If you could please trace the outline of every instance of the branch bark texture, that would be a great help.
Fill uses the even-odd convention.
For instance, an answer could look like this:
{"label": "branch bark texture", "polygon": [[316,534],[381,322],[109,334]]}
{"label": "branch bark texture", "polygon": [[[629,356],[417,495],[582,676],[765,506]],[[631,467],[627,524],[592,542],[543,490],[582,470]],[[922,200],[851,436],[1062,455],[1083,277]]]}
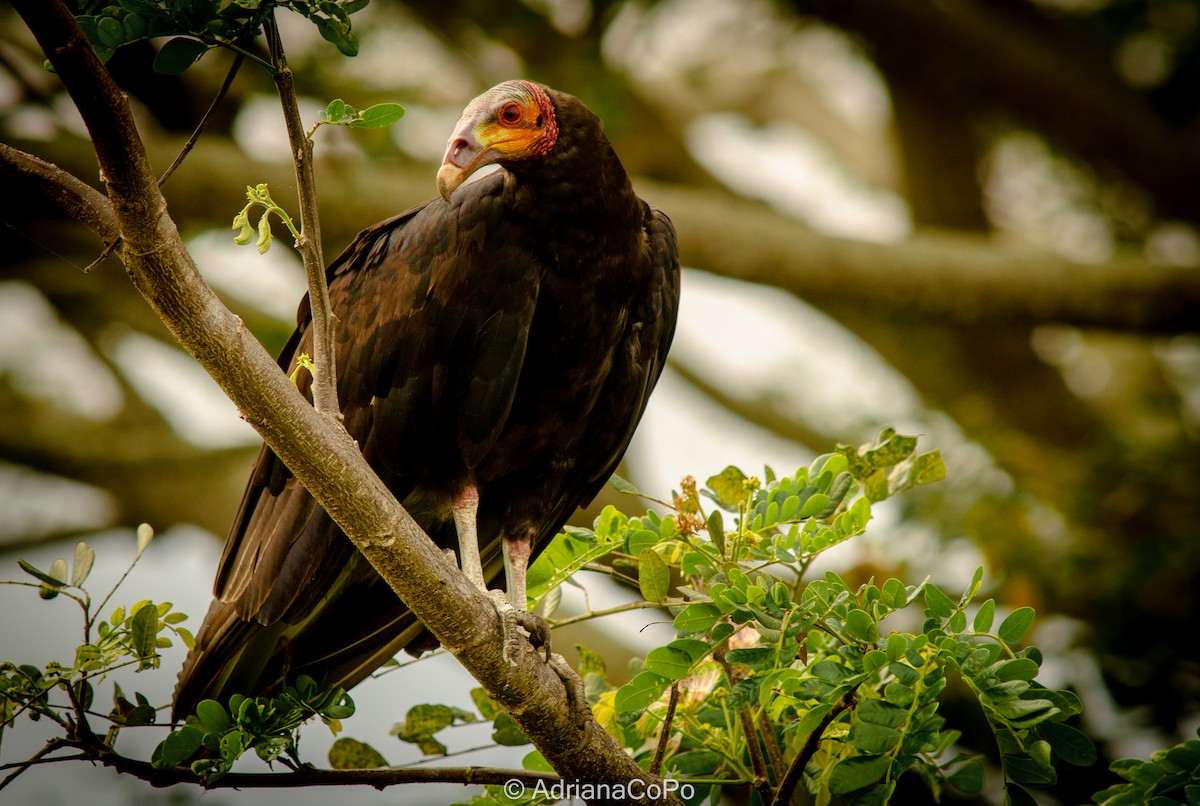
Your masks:
{"label": "branch bark texture", "polygon": [[119,253],[133,282],[181,344],[205,367],[250,423],[336,521],[377,570],[437,638],[511,716],[562,776],[600,784],[652,779],[595,722],[569,706],[562,680],[529,644],[518,641],[510,659],[503,658],[496,607],[453,566],[397,502],[367,464],[339,424],[312,408],[238,319],[224,307],[200,277],[167,210],[126,101],[60,0],[15,0],[16,7],[55,68],[80,111],[92,137],[123,244]]}

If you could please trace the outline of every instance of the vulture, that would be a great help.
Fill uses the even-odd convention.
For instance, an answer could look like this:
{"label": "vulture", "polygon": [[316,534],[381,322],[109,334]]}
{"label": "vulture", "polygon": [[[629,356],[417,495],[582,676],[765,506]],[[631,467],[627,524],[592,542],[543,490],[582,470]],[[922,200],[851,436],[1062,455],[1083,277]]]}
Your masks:
{"label": "vulture", "polygon": [[[675,233],[667,216],[638,198],[596,115],[575,97],[527,80],[502,82],[470,102],[456,124],[436,178],[439,196],[363,231],[326,270],[335,323],[337,383],[344,425],[374,470],[439,547],[456,552],[464,574],[484,590],[501,575],[514,609],[525,611],[525,568],[579,506],[588,504],[616,469],[662,370],[675,327],[680,279]],[[282,462],[264,445],[260,451],[219,562],[212,603],[179,676],[173,704],[176,720],[192,712],[201,699],[270,694],[303,673],[328,686],[352,687],[404,648],[416,655],[437,643]],[[280,368],[291,373],[300,355],[312,352],[308,298],[300,304],[297,328],[279,358]],[[307,373],[297,374],[302,393],[310,394]],[[499,166],[487,175],[472,176],[484,166]]]}

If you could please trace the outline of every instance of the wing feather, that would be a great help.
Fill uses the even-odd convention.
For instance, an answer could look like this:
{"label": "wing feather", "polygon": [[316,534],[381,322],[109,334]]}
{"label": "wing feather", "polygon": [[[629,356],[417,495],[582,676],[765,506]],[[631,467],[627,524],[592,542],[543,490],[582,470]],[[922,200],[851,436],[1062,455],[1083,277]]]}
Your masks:
{"label": "wing feather", "polygon": [[[345,427],[395,495],[403,501],[445,461],[437,446],[461,442],[465,451],[485,451],[501,428],[512,401],[536,295],[538,266],[530,254],[515,252],[485,266],[482,247],[502,208],[492,199],[503,190],[498,178],[475,183],[455,207],[427,203],[363,231],[328,270],[329,293],[337,325],[335,350]],[[214,689],[237,682],[248,690],[264,688],[259,676],[281,674],[279,656],[293,670],[333,659],[331,674],[343,676],[342,685],[353,685],[420,631],[420,624],[404,609],[334,523],[266,445],[261,450],[220,562],[215,588],[217,598],[197,635],[197,646],[185,664],[176,693],[176,712],[185,714],[201,696],[220,696]],[[300,354],[311,351],[310,314],[306,298],[298,313],[299,326],[279,358],[280,367],[291,373]],[[427,511],[423,525],[441,542],[453,543]],[[302,372],[297,386],[308,395],[310,379]],[[493,571],[499,568],[499,554],[488,550]],[[381,647],[378,636],[386,630],[394,638]]]}

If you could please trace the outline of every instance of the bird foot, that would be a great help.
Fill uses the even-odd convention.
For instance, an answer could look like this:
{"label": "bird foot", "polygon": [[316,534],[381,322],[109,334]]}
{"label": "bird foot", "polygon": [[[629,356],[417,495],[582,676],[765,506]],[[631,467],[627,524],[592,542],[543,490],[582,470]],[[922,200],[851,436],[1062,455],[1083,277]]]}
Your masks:
{"label": "bird foot", "polygon": [[547,663],[564,684],[568,700],[568,706],[577,716],[582,723],[590,725],[592,714],[591,706],[587,698],[585,686],[580,676],[567,662],[563,656],[557,653],[548,654]]}
{"label": "bird foot", "polygon": [[547,622],[539,616],[513,606],[503,591],[494,590],[489,592],[502,623],[504,632],[503,659],[510,665],[515,665],[514,655],[512,651],[512,632],[516,629],[522,629],[535,649],[544,649],[547,664],[551,661],[550,640],[550,628]]}

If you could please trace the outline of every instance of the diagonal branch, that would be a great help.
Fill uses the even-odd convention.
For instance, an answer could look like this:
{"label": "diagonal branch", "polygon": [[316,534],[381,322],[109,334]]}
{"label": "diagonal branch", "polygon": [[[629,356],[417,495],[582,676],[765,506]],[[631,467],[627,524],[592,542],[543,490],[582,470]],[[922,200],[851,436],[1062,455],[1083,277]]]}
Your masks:
{"label": "diagonal branch", "polygon": [[296,246],[304,265],[308,282],[313,334],[313,375],[312,392],[314,408],[320,413],[341,420],[336,383],[335,348],[332,311],[325,274],[325,265],[318,212],[314,163],[313,142],[306,134],[299,111],[293,73],[287,65],[276,26],[272,17],[268,25],[272,53],[281,66],[274,77],[282,109],[295,169],[300,209],[301,231]]}
{"label": "diagonal branch", "polygon": [[806,768],[818,749],[825,730],[845,711],[853,707],[856,703],[857,683],[841,696],[809,735],[797,754],[782,780],[773,800],[767,801],[774,806],[786,806],[791,800],[792,795],[799,783]]}
{"label": "diagonal branch", "polygon": [[340,426],[311,407],[239,320],[217,298],[200,277],[167,210],[125,97],[113,82],[61,0],[17,0],[14,4],[62,79],[88,126],[124,243],[122,257],[132,281],[183,347],[201,363],[249,422],[333,518],[410,609],[512,717],[543,755],[563,776],[597,784],[645,781],[644,793],[661,781],[642,770],[593,719],[571,707],[560,672],[545,662],[531,644],[521,642],[505,656],[501,642],[502,628],[494,604],[459,572],[396,501]]}

